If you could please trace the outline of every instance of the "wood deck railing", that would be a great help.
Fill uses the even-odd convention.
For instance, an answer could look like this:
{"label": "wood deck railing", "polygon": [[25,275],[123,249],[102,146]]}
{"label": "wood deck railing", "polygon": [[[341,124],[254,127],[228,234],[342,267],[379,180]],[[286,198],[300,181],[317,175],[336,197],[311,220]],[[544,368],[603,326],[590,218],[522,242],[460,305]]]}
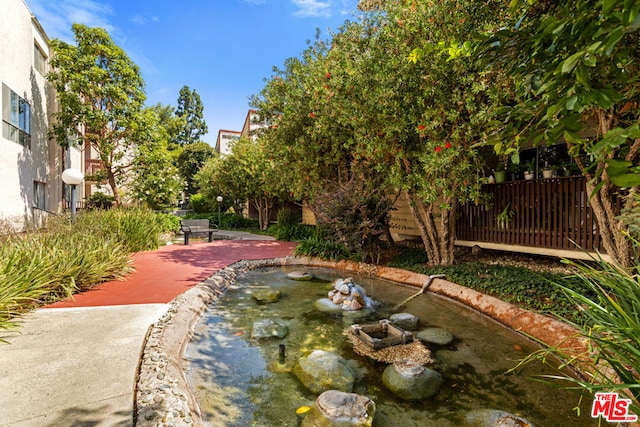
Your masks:
{"label": "wood deck railing", "polygon": [[[600,237],[599,229],[591,208],[588,203],[589,195],[585,190],[585,177],[560,177],[484,185],[483,191],[491,195],[491,199],[488,205],[479,205],[467,204],[460,207],[456,228],[457,239],[474,242],[485,242],[553,249],[578,250],[578,246],[588,251],[599,251],[604,253]],[[504,211],[509,221],[501,223],[495,218]]]}

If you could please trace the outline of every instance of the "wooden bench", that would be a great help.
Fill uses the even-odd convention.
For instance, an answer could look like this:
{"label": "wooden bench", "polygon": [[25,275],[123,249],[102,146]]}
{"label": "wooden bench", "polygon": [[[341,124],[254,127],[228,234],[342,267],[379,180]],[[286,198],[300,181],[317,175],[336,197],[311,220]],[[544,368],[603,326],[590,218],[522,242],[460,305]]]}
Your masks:
{"label": "wooden bench", "polygon": [[189,244],[189,238],[191,234],[202,233],[208,233],[208,241],[212,243],[213,237],[213,233],[218,232],[218,228],[216,224],[210,224],[208,219],[192,219],[190,220],[181,220],[181,225],[180,229],[184,234],[184,244],[187,245]]}

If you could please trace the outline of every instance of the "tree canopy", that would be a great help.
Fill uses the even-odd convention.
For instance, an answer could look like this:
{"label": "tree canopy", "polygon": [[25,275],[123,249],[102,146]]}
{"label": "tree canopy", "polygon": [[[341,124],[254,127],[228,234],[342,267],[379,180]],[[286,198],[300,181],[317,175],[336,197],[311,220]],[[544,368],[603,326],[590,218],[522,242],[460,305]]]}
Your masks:
{"label": "tree canopy", "polygon": [[178,120],[178,124],[176,128],[176,132],[174,136],[175,142],[181,145],[186,145],[200,142],[202,137],[208,132],[208,128],[204,119],[203,114],[204,107],[200,97],[194,88],[193,91],[186,85],[181,88],[177,102],[177,106],[175,111],[175,115]]}
{"label": "tree canopy", "polygon": [[[498,152],[518,149],[524,144],[550,144],[565,142],[583,175],[588,178],[587,190],[607,253],[623,265],[629,266],[633,261],[633,251],[627,235],[627,228],[616,207],[624,194],[635,194],[640,184],[640,82],[638,61],[640,57],[640,6],[636,2],[612,0],[578,0],[569,2],[511,2],[511,16],[508,24],[487,34],[479,56],[487,70],[508,73],[512,81],[512,96],[499,111],[494,122],[493,144]],[[633,197],[627,197],[623,210],[633,206]]]}
{"label": "tree canopy", "polygon": [[97,153],[104,173],[103,177],[111,188],[116,205],[121,205],[120,184],[131,169],[133,160],[129,155],[129,149],[147,138],[140,134],[142,128],[135,125],[142,120],[141,111],[145,98],[144,85],[139,68],[133,63],[122,49],[114,43],[108,33],[103,29],[74,24],[72,28],[77,44],[72,45],[58,39],[52,40],[52,70],[47,77],[57,91],[57,99],[60,107],[56,113],[52,132],[60,145],[67,146],[74,135],[85,149],[92,148]]}

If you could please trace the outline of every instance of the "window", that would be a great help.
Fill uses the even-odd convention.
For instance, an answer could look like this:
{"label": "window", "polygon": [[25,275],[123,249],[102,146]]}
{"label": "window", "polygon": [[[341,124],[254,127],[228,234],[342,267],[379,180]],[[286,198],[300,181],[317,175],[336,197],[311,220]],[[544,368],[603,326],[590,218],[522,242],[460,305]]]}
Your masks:
{"label": "window", "polygon": [[31,145],[31,112],[29,103],[3,84],[2,87],[2,134],[4,138],[11,140],[24,146],[30,149]]}
{"label": "window", "polygon": [[34,43],[34,67],[40,74],[44,76],[46,74],[47,58],[44,53],[36,43]]}
{"label": "window", "polygon": [[46,184],[42,182],[34,181],[34,207],[42,210],[46,209],[45,197],[46,191]]}

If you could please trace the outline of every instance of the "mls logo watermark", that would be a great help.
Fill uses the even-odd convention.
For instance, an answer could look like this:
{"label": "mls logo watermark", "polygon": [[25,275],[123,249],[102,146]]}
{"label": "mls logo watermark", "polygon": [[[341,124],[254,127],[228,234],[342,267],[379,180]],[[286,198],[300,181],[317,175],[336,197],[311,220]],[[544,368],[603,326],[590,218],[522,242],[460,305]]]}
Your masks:
{"label": "mls logo watermark", "polygon": [[620,398],[616,392],[607,392],[605,393],[596,393],[592,408],[591,415],[594,418],[601,416],[608,422],[634,422],[638,420],[637,416],[629,412],[630,399]]}

